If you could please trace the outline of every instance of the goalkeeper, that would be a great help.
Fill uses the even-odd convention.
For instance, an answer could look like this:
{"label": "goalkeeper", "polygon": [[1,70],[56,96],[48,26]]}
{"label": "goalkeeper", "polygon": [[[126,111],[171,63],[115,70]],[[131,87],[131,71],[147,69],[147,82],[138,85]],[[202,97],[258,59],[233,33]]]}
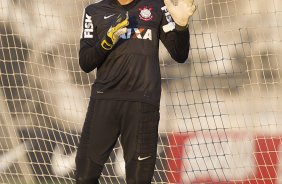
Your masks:
{"label": "goalkeeper", "polygon": [[80,42],[79,61],[81,69],[87,73],[97,68],[97,76],[92,88],[90,100],[76,157],[76,178],[77,184],[97,184],[104,164],[107,160],[119,136],[124,152],[127,184],[150,184],[153,175],[156,158],[158,135],[159,113],[159,107],[161,91],[161,79],[158,54],[159,46],[159,40],[161,40],[174,60],[180,63],[185,62],[188,56],[189,48],[189,40],[188,21],[196,9],[192,0],[178,0],[177,4],[173,4],[170,0],[104,0],[86,7],[84,16],[82,37]]}

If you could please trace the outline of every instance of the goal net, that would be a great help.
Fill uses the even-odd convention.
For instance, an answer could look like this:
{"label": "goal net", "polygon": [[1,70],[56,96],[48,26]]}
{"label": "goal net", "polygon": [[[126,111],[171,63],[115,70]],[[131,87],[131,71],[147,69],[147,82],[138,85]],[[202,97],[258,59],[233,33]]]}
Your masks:
{"label": "goal net", "polygon": [[[183,64],[179,64],[172,60],[162,44],[160,47],[160,63],[162,79],[161,117],[159,131],[158,153],[154,176],[152,183],[215,183],[222,184],[229,183],[270,184],[282,183],[282,146],[282,95],[281,91],[282,53],[282,0],[196,0],[197,10],[190,21],[191,47],[188,60]],[[74,159],[89,99],[91,85],[95,79],[95,72],[86,75],[79,67],[78,62],[79,41],[81,29],[81,18],[85,7],[95,0],[0,0],[0,184],[7,184],[64,184],[75,183],[74,177],[75,169]],[[118,142],[104,168],[100,183],[125,184],[125,174],[122,147]]]}

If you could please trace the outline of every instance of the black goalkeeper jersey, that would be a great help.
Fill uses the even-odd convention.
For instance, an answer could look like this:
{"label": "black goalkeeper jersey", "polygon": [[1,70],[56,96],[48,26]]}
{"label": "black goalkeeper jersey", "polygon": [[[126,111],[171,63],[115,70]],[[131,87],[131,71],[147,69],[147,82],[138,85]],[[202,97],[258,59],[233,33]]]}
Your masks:
{"label": "black goalkeeper jersey", "polygon": [[[181,28],[176,25],[165,6],[163,0],[135,0],[131,3],[125,6],[121,6],[117,0],[104,0],[86,7],[83,20],[83,27],[82,36],[80,42],[79,63],[83,71],[89,72],[97,68],[97,74],[96,79],[92,87],[91,97],[98,99],[111,99],[135,101],[139,101],[159,105],[161,92],[161,79],[159,61],[159,40],[161,40],[174,60],[181,63],[185,62],[188,56],[189,48],[189,33],[188,28]],[[102,39],[119,14],[127,11],[129,14],[129,24],[127,33],[122,36],[112,50],[106,52],[100,45]]]}

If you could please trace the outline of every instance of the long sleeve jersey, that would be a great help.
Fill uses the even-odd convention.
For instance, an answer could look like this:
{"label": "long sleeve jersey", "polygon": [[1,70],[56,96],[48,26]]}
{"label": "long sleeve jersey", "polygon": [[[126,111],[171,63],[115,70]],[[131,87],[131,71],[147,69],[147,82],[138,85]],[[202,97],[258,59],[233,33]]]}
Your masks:
{"label": "long sleeve jersey", "polygon": [[[98,99],[110,99],[134,101],[139,101],[159,105],[161,92],[161,78],[159,62],[159,40],[161,40],[173,59],[180,63],[185,62],[188,56],[189,48],[189,33],[188,28],[180,29],[174,22],[162,0],[135,0],[130,4],[123,6],[116,0],[104,0],[88,6],[84,11],[82,36],[80,41],[79,62],[81,69],[87,73],[97,68],[97,72],[96,79],[92,87],[91,97]],[[128,12],[129,16],[129,23],[127,33],[121,36],[119,40],[112,50],[106,52],[100,45],[101,41],[117,17],[122,12]]]}

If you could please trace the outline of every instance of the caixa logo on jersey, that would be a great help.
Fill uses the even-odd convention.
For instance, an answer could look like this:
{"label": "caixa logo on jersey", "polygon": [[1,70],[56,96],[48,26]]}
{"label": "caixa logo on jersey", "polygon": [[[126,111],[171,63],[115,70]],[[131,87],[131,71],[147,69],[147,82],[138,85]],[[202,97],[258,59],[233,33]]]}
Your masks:
{"label": "caixa logo on jersey", "polygon": [[152,31],[151,29],[139,28],[128,28],[126,33],[122,35],[121,36],[122,39],[128,39],[132,38],[136,39],[151,40],[152,42]]}
{"label": "caixa logo on jersey", "polygon": [[93,38],[93,25],[91,16],[86,13],[85,14],[83,29],[83,38]]}

